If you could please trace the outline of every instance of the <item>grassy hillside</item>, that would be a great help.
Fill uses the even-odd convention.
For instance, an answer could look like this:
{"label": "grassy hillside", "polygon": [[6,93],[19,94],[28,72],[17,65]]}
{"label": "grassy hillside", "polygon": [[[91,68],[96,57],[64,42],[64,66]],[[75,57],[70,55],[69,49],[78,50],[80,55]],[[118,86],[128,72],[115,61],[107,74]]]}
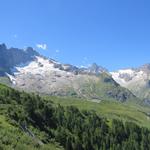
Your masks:
{"label": "grassy hillside", "polygon": [[148,107],[144,107],[140,105],[133,102],[121,103],[122,102],[110,101],[105,100],[99,101],[93,100],[93,102],[90,100],[80,99],[74,98],[50,97],[46,97],[47,100],[50,100],[57,104],[59,104],[63,106],[74,106],[80,109],[81,110],[92,110],[96,111],[97,114],[105,117],[111,119],[119,119],[123,121],[131,121],[136,123],[141,126],[144,126],[150,128],[150,118],[149,114],[150,112],[150,108]]}
{"label": "grassy hillside", "polygon": [[12,123],[8,118],[3,115],[0,115],[0,149],[3,150],[13,150],[11,149],[20,150],[28,150],[26,149],[34,150],[38,149],[45,150],[63,150],[57,146],[55,145],[57,144],[52,144],[52,143],[39,146],[37,139],[35,139],[28,135],[27,133],[23,132],[23,130],[17,126],[13,124]]}
{"label": "grassy hillside", "polygon": [[[150,141],[150,129],[146,128],[150,124],[144,120],[144,114],[148,113],[148,108],[144,109],[145,108],[135,104],[131,106],[127,103],[125,104],[117,102],[109,101],[101,101],[100,103],[90,102],[83,100],[79,100],[71,98],[41,97],[38,95],[32,94],[28,94],[24,92],[20,92],[6,86],[0,85],[0,149],[16,149],[20,150],[25,149],[43,149],[58,150],[62,149],[71,150],[121,150],[119,149],[128,150],[149,150],[150,148],[149,139]],[[141,126],[138,125],[142,122]]]}
{"label": "grassy hillside", "polygon": [[[23,129],[21,125],[21,122],[19,122],[16,120],[11,118],[10,116],[16,113],[21,113],[21,110],[19,110],[19,104],[17,107],[17,103],[16,105],[15,100],[18,100],[19,97],[14,98],[16,97],[14,95],[18,93],[18,94],[20,93],[6,86],[0,84],[0,150],[13,150],[11,149],[20,150],[28,150],[26,149],[34,150],[38,150],[36,149],[43,150],[63,150],[63,148],[59,146],[59,144],[54,141],[53,140],[46,143],[43,143],[44,137],[45,137],[45,133],[40,131],[41,130],[37,129],[31,125],[28,126],[28,128],[29,132]],[[6,92],[10,91],[13,93],[10,95]],[[15,112],[11,111],[14,107],[14,111]],[[19,114],[20,118],[22,114]]]}
{"label": "grassy hillside", "polygon": [[2,76],[4,77],[0,76],[0,83],[3,84],[10,86],[11,84],[10,79],[8,77],[4,76]]}

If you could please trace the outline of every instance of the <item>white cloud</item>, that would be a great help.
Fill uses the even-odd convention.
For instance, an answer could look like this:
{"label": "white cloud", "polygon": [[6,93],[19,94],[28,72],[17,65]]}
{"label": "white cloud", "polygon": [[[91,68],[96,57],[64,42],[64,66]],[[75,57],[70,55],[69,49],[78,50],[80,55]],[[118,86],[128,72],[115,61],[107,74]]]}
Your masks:
{"label": "white cloud", "polygon": [[58,53],[61,51],[57,49],[55,52]]}
{"label": "white cloud", "polygon": [[36,44],[36,47],[41,49],[46,50],[47,49],[47,45],[45,44]]}

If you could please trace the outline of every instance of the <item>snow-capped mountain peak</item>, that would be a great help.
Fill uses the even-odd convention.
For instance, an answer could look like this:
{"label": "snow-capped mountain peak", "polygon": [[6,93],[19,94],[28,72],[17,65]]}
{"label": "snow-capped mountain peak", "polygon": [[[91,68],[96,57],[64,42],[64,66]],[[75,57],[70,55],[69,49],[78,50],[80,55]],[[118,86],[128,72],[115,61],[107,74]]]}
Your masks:
{"label": "snow-capped mountain peak", "polygon": [[11,82],[11,86],[12,86],[18,89],[33,92],[37,92],[42,94],[57,95],[62,95],[66,96],[71,95],[79,97],[83,97],[87,99],[93,99],[100,100],[105,98],[110,99],[115,99],[121,101],[125,101],[129,99],[134,98],[134,95],[126,89],[121,87],[113,80],[109,74],[106,69],[94,63],[90,66],[86,68],[80,68],[70,64],[63,64],[56,61],[42,56],[30,47],[25,50],[18,49],[14,48],[7,49],[6,45],[2,45],[0,48],[0,68],[2,68],[0,71],[0,76],[7,76]]}
{"label": "snow-capped mountain peak", "polygon": [[138,80],[139,79],[143,77],[144,73],[144,72],[140,70],[138,71],[137,71],[134,69],[127,69],[123,70],[120,70],[116,72],[110,72],[112,76],[114,79],[115,80],[120,84],[123,86],[124,86],[129,82],[130,82],[134,79]]}
{"label": "snow-capped mountain peak", "polygon": [[111,72],[112,78],[118,83],[122,86],[129,89],[130,90],[136,95],[142,98],[146,98],[149,97],[150,99],[150,66],[149,64],[145,64],[147,65],[144,65],[138,68],[129,69],[125,69],[114,72]]}

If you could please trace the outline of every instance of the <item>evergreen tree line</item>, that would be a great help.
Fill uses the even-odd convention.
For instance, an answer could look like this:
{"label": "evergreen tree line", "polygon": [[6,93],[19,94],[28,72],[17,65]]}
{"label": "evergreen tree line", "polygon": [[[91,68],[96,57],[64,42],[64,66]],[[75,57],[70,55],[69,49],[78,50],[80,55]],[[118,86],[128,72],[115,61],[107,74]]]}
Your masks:
{"label": "evergreen tree line", "polygon": [[11,120],[14,120],[23,126],[28,126],[32,125],[33,127],[38,129],[46,134],[46,135],[42,142],[47,143],[52,139],[59,143],[67,150],[150,150],[150,130],[146,128],[138,126],[137,124],[131,122],[127,122],[123,123],[122,121],[118,120],[107,120],[107,119],[97,115],[95,111],[85,111],[87,110],[82,111],[75,107],[71,106],[66,107],[59,105],[57,105],[49,100],[46,100],[38,95],[32,94],[28,94],[24,92],[19,92],[13,89],[3,87],[0,91],[0,104],[7,105],[8,109],[7,114]]}

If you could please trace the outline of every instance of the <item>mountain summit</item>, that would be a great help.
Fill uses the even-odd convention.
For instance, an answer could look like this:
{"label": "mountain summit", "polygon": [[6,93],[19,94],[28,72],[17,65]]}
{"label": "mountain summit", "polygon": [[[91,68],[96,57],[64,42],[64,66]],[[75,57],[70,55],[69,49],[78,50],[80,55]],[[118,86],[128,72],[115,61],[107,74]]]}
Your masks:
{"label": "mountain summit", "polygon": [[130,90],[137,96],[141,98],[148,99],[150,99],[150,64],[146,64],[138,68],[126,69],[120,70],[116,72],[111,72],[113,79],[119,84],[124,87],[129,89]]}
{"label": "mountain summit", "polygon": [[95,100],[95,101],[99,101],[107,99],[114,100],[122,101],[133,100],[135,97],[130,91],[122,87],[114,81],[105,68],[99,66],[95,63],[90,66],[86,68],[79,68],[75,66],[68,64],[62,64],[52,59],[49,59],[42,56],[37,52],[30,47],[25,50],[14,48],[7,49],[6,45],[2,44],[0,47],[0,54],[1,58],[0,64],[1,76],[7,76],[10,81],[11,86],[15,88],[23,90],[32,92],[36,92],[42,94],[66,96],[71,96],[78,97]]}
{"label": "mountain summit", "polygon": [[1,77],[3,75],[4,77],[5,73],[5,72],[10,73],[11,73],[11,68],[12,68],[17,65],[23,63],[25,63],[31,61],[36,57],[34,56],[39,56],[39,53],[34,50],[33,48],[29,47],[25,50],[20,49],[16,48],[10,48],[8,49],[5,44],[1,44],[0,47],[0,73]]}

